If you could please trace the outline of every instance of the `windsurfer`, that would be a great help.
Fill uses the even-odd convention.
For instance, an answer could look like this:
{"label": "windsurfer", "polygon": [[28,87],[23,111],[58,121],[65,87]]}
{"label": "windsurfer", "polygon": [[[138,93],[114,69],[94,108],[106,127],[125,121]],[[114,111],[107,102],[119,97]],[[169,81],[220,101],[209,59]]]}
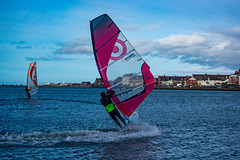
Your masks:
{"label": "windsurfer", "polygon": [[122,127],[121,123],[117,120],[116,115],[126,126],[126,122],[125,121],[121,116],[119,112],[116,108],[111,99],[114,93],[114,91],[108,91],[106,96],[105,92],[101,92],[101,95],[102,99],[100,99],[101,104],[105,107],[111,117],[120,128],[122,128]]}
{"label": "windsurfer", "polygon": [[29,90],[30,91],[27,86],[25,89],[26,94],[27,92],[28,98],[32,98],[31,97]]}

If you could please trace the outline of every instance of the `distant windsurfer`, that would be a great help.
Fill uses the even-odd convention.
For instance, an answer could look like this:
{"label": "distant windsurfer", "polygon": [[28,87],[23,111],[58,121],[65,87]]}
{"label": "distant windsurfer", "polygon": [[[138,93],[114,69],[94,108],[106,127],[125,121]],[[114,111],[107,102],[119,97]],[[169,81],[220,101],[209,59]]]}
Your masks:
{"label": "distant windsurfer", "polygon": [[108,91],[106,96],[105,92],[101,92],[101,95],[102,99],[100,99],[101,104],[105,107],[111,117],[120,128],[122,128],[122,127],[121,123],[117,120],[116,115],[126,126],[126,122],[125,121],[121,116],[119,112],[116,108],[111,99],[114,93],[114,91]]}
{"label": "distant windsurfer", "polygon": [[30,91],[27,86],[25,89],[25,91],[28,96],[28,98],[31,98]]}

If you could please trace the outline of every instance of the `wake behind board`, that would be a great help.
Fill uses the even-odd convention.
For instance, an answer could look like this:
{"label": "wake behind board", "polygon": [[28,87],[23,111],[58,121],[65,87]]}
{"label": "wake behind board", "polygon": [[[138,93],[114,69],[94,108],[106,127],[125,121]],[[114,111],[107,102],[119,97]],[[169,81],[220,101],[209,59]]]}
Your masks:
{"label": "wake behind board", "polygon": [[139,115],[136,111],[134,112],[133,113],[129,118],[129,122],[127,122],[127,125],[134,123],[136,123],[138,121]]}

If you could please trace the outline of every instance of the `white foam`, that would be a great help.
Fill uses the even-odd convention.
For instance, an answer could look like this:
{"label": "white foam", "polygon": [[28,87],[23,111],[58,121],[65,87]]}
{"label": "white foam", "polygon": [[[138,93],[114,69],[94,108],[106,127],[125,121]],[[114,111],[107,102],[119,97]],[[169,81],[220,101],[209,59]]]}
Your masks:
{"label": "white foam", "polygon": [[149,125],[150,124],[144,123],[133,123],[118,131],[106,131],[92,130],[70,131],[55,132],[47,133],[37,132],[16,134],[18,133],[11,134],[7,133],[4,135],[0,136],[0,145],[16,145],[39,146],[49,146],[54,145],[59,143],[74,142],[79,143],[83,142],[92,143],[105,143],[122,141],[132,139],[147,137],[152,137],[160,135],[160,132],[159,132],[157,127]]}

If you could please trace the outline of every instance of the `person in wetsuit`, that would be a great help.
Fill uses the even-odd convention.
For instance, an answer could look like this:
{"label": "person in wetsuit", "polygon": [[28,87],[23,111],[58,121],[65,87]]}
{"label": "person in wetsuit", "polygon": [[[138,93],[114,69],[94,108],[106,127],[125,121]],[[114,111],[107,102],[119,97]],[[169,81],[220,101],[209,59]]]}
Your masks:
{"label": "person in wetsuit", "polygon": [[100,100],[101,103],[105,108],[108,112],[111,117],[120,128],[122,128],[122,127],[121,123],[117,120],[116,115],[126,126],[126,122],[125,121],[121,116],[119,112],[113,103],[111,99],[114,93],[114,91],[108,91],[106,96],[105,92],[101,92],[101,96],[102,98]]}
{"label": "person in wetsuit", "polygon": [[29,90],[30,91],[27,86],[25,89],[26,94],[27,92],[28,98],[32,98],[31,97]]}

